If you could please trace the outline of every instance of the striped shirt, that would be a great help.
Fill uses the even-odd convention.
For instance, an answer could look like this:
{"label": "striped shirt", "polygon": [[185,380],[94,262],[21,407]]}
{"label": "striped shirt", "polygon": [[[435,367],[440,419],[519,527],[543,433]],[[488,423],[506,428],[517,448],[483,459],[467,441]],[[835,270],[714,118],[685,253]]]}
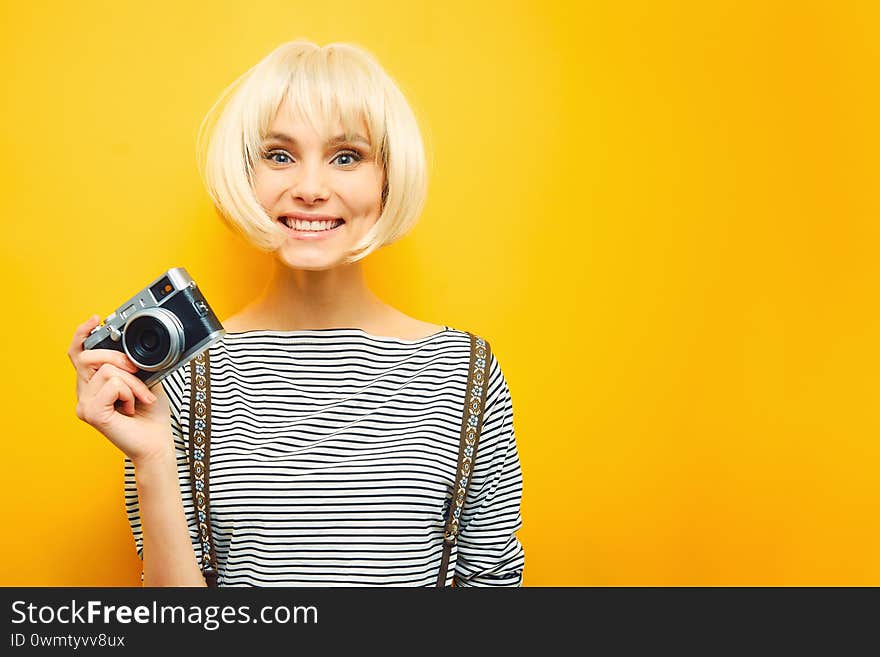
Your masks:
{"label": "striped shirt", "polygon": [[[374,335],[353,327],[291,331],[265,330],[229,333],[210,347],[211,424],[210,507],[220,586],[435,586],[440,567],[445,519],[455,478],[470,356],[470,335],[446,326],[441,332],[414,341]],[[469,490],[460,521],[461,531],[450,558],[447,582],[460,586],[521,586],[524,551],[515,533],[521,526],[522,478],[514,430],[509,386],[492,351],[482,431]],[[188,458],[190,363],[169,374],[162,383],[168,397],[182,499],[196,560],[201,561],[201,548],[190,486]],[[126,457],[124,472],[126,509],[138,555],[142,559],[143,543],[134,468]]]}

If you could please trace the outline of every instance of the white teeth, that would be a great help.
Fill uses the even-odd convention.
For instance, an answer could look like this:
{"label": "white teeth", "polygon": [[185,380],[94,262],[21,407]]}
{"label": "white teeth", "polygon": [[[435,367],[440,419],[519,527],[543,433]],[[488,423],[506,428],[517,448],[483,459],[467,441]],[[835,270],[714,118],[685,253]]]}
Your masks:
{"label": "white teeth", "polygon": [[342,223],[340,220],[326,221],[305,221],[288,217],[284,217],[284,221],[288,227],[295,229],[293,230],[314,231],[321,231],[331,229]]}

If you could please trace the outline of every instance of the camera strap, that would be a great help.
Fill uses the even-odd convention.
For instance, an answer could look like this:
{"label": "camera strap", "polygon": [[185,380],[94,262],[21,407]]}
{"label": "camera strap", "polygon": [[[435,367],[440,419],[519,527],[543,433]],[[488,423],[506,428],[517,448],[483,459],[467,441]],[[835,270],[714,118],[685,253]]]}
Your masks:
{"label": "camera strap", "polygon": [[209,351],[207,349],[190,361],[190,421],[189,444],[190,479],[193,501],[197,517],[202,551],[201,569],[208,587],[217,587],[218,572],[210,520],[209,503],[210,451],[210,376]]}
{"label": "camera strap", "polygon": [[481,430],[488,384],[491,349],[487,341],[469,332],[471,344],[467,386],[465,390],[457,469],[452,488],[453,495],[449,506],[443,539],[443,551],[436,587],[445,587],[448,565],[452,549],[457,543],[460,527],[460,517],[470,485],[472,472]]}
{"label": "camera strap", "polygon": [[[460,531],[461,515],[469,489],[481,431],[488,385],[491,348],[487,341],[469,332],[470,354],[467,385],[465,390],[456,474],[453,483],[444,525],[442,556],[436,586],[445,587],[452,548],[456,545]],[[190,480],[193,500],[197,516],[202,555],[200,567],[209,587],[218,587],[218,572],[209,512],[210,428],[210,376],[209,349],[190,360],[190,419],[189,446]]]}

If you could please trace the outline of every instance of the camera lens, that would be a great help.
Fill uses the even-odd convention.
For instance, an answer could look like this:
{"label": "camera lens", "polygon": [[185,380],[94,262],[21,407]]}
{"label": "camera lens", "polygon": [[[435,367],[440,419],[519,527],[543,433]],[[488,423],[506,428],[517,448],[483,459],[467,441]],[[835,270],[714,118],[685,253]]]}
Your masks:
{"label": "camera lens", "polygon": [[175,362],[180,355],[183,339],[179,324],[174,316],[159,309],[151,309],[135,316],[125,326],[123,337],[123,348],[132,361],[142,369],[153,371],[167,367]]}
{"label": "camera lens", "polygon": [[146,316],[131,321],[126,327],[125,334],[126,345],[137,361],[149,366],[155,366],[167,357],[170,341],[167,330],[156,317]]}
{"label": "camera lens", "polygon": [[144,348],[150,351],[155,350],[159,343],[159,338],[158,334],[153,331],[145,331],[141,337],[141,342]]}

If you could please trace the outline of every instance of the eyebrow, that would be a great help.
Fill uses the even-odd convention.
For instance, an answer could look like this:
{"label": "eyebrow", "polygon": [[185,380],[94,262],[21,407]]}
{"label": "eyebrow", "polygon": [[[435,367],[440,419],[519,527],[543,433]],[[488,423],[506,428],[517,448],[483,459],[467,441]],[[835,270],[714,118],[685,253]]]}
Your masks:
{"label": "eyebrow", "polygon": [[[366,138],[359,134],[349,136],[343,135],[337,135],[326,142],[331,145],[348,142],[361,142],[366,145],[369,145],[369,141]],[[287,134],[278,132],[272,132],[265,137],[270,140],[275,139],[273,140],[283,141],[292,144],[298,144],[297,140]]]}

